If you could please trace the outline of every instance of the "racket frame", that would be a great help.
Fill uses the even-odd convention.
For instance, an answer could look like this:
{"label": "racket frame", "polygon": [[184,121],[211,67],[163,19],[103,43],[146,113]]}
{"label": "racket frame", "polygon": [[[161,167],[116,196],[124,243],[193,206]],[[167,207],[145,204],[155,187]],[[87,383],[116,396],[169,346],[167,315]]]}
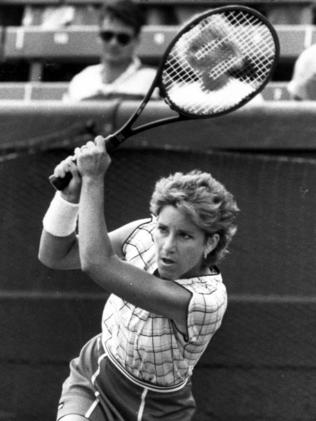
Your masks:
{"label": "racket frame", "polygon": [[[154,128],[164,124],[191,119],[201,119],[212,118],[232,112],[241,107],[255,97],[258,93],[262,91],[269,81],[272,74],[276,67],[280,51],[280,46],[278,37],[276,31],[273,26],[262,14],[255,10],[246,6],[240,5],[227,5],[209,10],[194,17],[178,32],[169,44],[160,60],[156,75],[151,86],[135,112],[116,132],[107,137],[107,150],[110,152],[121,144],[127,138],[137,134],[150,128]],[[161,81],[164,66],[167,58],[173,47],[182,35],[192,29],[201,21],[209,16],[225,12],[231,12],[235,10],[242,11],[252,15],[268,27],[273,39],[275,47],[275,58],[271,66],[270,70],[262,84],[255,90],[236,105],[229,108],[229,109],[218,112],[211,115],[198,115],[180,110],[173,102],[169,100],[168,95]],[[172,110],[178,113],[178,115],[165,118],[144,124],[132,129],[134,123],[143,111],[149,100],[155,88],[158,88],[160,95]]]}

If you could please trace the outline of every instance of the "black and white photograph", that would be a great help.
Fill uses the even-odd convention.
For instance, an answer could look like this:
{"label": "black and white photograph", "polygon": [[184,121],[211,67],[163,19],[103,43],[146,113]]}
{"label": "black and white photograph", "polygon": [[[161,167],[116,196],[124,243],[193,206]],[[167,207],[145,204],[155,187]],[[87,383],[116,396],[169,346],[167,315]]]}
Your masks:
{"label": "black and white photograph", "polygon": [[316,111],[316,0],[0,0],[0,351],[0,421],[316,421]]}

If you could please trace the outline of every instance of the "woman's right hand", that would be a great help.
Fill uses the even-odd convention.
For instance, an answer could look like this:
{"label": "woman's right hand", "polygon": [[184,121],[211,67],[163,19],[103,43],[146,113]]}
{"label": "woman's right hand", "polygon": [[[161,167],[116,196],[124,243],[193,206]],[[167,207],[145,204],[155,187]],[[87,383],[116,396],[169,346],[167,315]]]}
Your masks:
{"label": "woman's right hand", "polygon": [[80,174],[77,167],[74,156],[69,156],[57,165],[54,170],[54,176],[59,178],[63,178],[68,171],[73,175],[69,183],[61,192],[62,197],[69,202],[74,203],[78,203],[80,198],[81,184],[82,183]]}

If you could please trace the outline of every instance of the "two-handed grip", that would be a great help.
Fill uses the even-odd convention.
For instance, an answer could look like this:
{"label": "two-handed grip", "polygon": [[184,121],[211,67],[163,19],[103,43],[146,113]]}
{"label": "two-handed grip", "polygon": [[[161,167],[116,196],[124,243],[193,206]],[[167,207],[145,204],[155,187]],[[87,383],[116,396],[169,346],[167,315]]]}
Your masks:
{"label": "two-handed grip", "polygon": [[[50,175],[49,177],[49,181],[53,187],[57,190],[62,190],[67,187],[70,182],[72,178],[72,174],[69,172],[67,172],[64,177],[57,177],[54,175]],[[119,141],[117,136],[115,135],[109,135],[105,140],[106,149],[108,153],[110,153],[119,146],[119,145],[123,139]]]}

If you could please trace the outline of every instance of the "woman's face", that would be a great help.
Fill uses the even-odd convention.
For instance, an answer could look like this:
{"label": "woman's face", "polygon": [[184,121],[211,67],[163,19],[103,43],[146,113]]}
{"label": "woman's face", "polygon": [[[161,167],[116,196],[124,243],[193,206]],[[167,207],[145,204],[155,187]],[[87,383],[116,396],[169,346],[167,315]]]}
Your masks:
{"label": "woman's face", "polygon": [[204,231],[191,222],[188,216],[182,211],[170,205],[166,205],[160,212],[157,219],[157,227],[155,231],[154,237],[156,248],[156,256],[159,274],[164,279],[173,280],[186,277],[192,277],[201,274],[201,270],[203,259],[204,251],[206,247],[206,237]]}

